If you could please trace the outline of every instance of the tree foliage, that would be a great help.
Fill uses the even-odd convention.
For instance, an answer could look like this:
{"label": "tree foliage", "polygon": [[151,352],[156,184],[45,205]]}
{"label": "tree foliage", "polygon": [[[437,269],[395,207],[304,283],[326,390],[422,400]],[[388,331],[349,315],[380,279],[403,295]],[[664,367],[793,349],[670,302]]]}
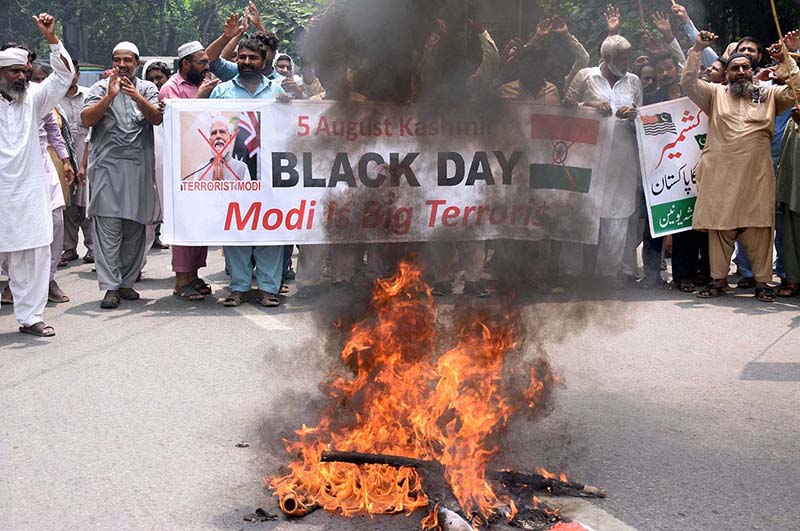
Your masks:
{"label": "tree foliage", "polygon": [[[8,0],[13,7],[0,14],[0,40],[30,43],[44,48],[31,21],[31,15],[46,10],[58,18],[60,26],[59,30],[71,52],[82,61],[103,64],[110,63],[110,51],[118,41],[127,40],[135,42],[144,56],[173,56],[181,43],[195,40],[208,44],[220,34],[224,19],[231,12],[241,13],[247,4],[246,0],[107,0],[103,2],[92,0],[63,0],[46,4],[32,0]],[[263,22],[267,29],[275,32],[282,41],[281,49],[289,53],[296,53],[298,42],[309,20],[325,0],[257,0],[257,4]]]}
{"label": "tree foliage", "polygon": [[[46,10],[55,15],[60,22],[62,35],[71,52],[85,62],[109,64],[111,48],[121,40],[131,40],[139,46],[143,55],[174,55],[179,44],[197,39],[206,44],[218,36],[225,16],[232,11],[242,12],[247,0],[108,0],[101,2],[94,0],[56,0],[49,3],[33,0],[6,0],[7,9],[0,11],[0,40],[24,42],[44,48],[30,19],[31,14]],[[683,0],[690,15],[700,29],[710,29],[720,35],[719,51],[729,42],[746,34],[755,36],[765,43],[773,42],[777,36],[768,3],[737,0]],[[545,16],[560,15],[567,19],[571,29],[593,56],[597,57],[599,46],[606,34],[603,12],[609,0],[539,0],[538,11]],[[283,51],[295,54],[309,18],[328,0],[256,0],[265,25],[280,37]],[[643,11],[646,25],[652,31],[651,15],[655,11],[670,12],[669,0],[615,0],[615,4],[623,14],[622,33],[639,49]],[[784,32],[795,28],[800,22],[800,2],[796,0],[776,0]],[[673,19],[674,30],[684,46],[689,46],[677,21]],[[481,0],[486,9],[492,9],[493,0]],[[537,4],[531,0],[519,0],[523,4]],[[507,17],[513,19],[518,13],[510,12]]]}

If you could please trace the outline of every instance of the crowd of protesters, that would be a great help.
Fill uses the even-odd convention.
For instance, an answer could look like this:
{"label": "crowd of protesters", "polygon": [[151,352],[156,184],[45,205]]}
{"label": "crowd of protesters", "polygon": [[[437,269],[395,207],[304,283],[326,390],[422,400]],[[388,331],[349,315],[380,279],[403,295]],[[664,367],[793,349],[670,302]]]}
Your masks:
{"label": "crowd of protesters", "polygon": [[[621,13],[611,6],[605,14],[609,34],[600,47],[600,65],[589,67],[590,56],[561,18],[541,19],[527,40],[512,38],[501,50],[477,17],[468,20],[468,30],[482,54],[464,77],[464,95],[518,100],[541,104],[591,107],[614,122],[611,149],[614,162],[606,177],[597,246],[555,242],[433,242],[419,246],[436,295],[452,294],[455,278],[463,272],[465,294],[478,297],[491,295],[482,279],[510,260],[523,274],[532,260],[549,264],[548,273],[534,278],[546,291],[562,292],[591,275],[618,289],[666,287],[665,256],[671,256],[672,288],[706,298],[720,297],[730,289],[728,277],[732,255],[740,276],[737,288],[754,290],[759,301],[800,295],[800,106],[796,105],[800,82],[796,62],[800,33],[793,31],[766,49],[754,37],[743,36],[718,55],[714,50],[716,34],[698,31],[684,8],[674,3],[672,12],[692,46],[687,53],[678,42],[669,15],[654,13],[653,22],[658,34],[643,34],[641,54],[620,34]],[[219,38],[205,46],[196,40],[179,46],[174,71],[164,62],[151,61],[141,67],[138,46],[124,40],[111,51],[112,68],[91,88],[78,85],[80,65],[59,42],[53,17],[43,13],[33,20],[51,47],[49,71],[35,62],[35,53],[21,43],[6,43],[0,52],[0,221],[0,261],[9,280],[2,294],[2,304],[13,304],[20,331],[43,337],[56,333],[42,318],[46,302],[65,303],[70,299],[56,281],[57,269],[78,260],[79,234],[87,251],[81,260],[95,265],[104,310],[140,298],[135,288],[151,248],[170,248],[160,242],[163,134],[161,126],[166,100],[204,98],[369,101],[354,85],[352,73],[340,65],[298,61],[280,51],[280,41],[264,27],[252,2],[243,14],[230,14]],[[697,202],[692,229],[666,238],[651,238],[644,203],[634,123],[641,106],[688,96],[709,116],[708,140],[697,170]],[[312,298],[326,289],[348,287],[359,271],[375,278],[387,275],[402,249],[390,244],[300,245],[293,265],[294,246],[227,246],[223,248],[230,286],[221,303],[231,308],[246,302],[255,281],[253,302],[268,307],[278,306],[296,279],[296,297]],[[175,298],[194,304],[212,296],[212,288],[199,274],[206,265],[208,247],[171,246]],[[427,40],[418,66],[420,79],[429,79],[436,50],[449,30],[441,20],[437,33]],[[231,164],[258,164],[242,154],[238,136],[229,161],[212,161],[211,178],[225,179]],[[550,58],[545,43],[556,42],[571,55],[571,65]],[[224,124],[211,124],[210,135],[241,135]],[[638,248],[643,267],[639,275]]]}

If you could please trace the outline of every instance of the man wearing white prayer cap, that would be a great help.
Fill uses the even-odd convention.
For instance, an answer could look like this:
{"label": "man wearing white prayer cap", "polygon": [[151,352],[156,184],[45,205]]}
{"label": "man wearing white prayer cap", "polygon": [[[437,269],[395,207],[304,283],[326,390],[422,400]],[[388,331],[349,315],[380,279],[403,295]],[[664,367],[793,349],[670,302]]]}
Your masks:
{"label": "man wearing white prayer cap", "polygon": [[[178,49],[179,69],[162,87],[159,94],[159,100],[207,98],[220,81],[209,74],[209,60],[205,50],[200,42],[194,41],[181,45]],[[197,302],[212,294],[211,286],[199,276],[199,270],[206,266],[208,248],[204,246],[182,246],[172,245],[172,268],[175,273],[174,296],[188,302]]]}
{"label": "man wearing white prayer cap", "polygon": [[128,41],[117,44],[112,53],[113,75],[94,84],[90,89],[81,114],[83,125],[92,128],[87,176],[91,191],[87,214],[93,219],[96,270],[100,289],[106,291],[100,308],[111,309],[118,307],[121,299],[136,300],[140,297],[133,287],[143,265],[145,249],[145,226],[161,221],[161,211],[156,189],[153,125],[162,124],[162,114],[158,106],[158,90],[153,83],[136,77],[140,62],[138,48]]}
{"label": "man wearing white prayer cap", "polygon": [[55,34],[55,18],[45,13],[33,17],[37,27],[51,46],[50,64],[54,72],[39,85],[28,87],[26,77],[28,51],[13,47],[0,53],[0,204],[4,205],[0,212],[0,262],[7,261],[15,316],[20,325],[20,331],[42,337],[55,335],[53,327],[45,324],[41,316],[47,301],[50,270],[50,245],[53,238],[53,227],[50,205],[49,183],[45,170],[45,164],[39,142],[39,123],[64,97],[72,81],[74,70],[71,58]]}

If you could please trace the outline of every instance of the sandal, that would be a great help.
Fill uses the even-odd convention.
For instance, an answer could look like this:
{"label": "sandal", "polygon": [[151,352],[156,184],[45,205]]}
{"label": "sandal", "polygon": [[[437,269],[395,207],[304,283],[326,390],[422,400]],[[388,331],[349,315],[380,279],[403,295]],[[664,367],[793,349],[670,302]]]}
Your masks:
{"label": "sandal", "polygon": [[256,302],[264,307],[277,307],[280,305],[280,301],[276,295],[260,290],[259,289],[256,298]]}
{"label": "sandal", "polygon": [[777,292],[777,296],[784,298],[795,297],[800,295],[800,284],[789,283],[780,287]]}
{"label": "sandal", "polygon": [[753,289],[756,285],[754,277],[742,277],[738,282],[736,286],[737,289]]}
{"label": "sandal", "polygon": [[240,306],[243,302],[246,295],[247,294],[243,292],[233,291],[220,303],[226,307],[236,307]]}
{"label": "sandal", "polygon": [[756,287],[755,292],[755,296],[759,301],[764,302],[775,302],[776,296],[774,290],[770,286],[766,285],[759,286],[761,287]]}
{"label": "sandal", "polygon": [[693,293],[695,290],[695,286],[693,282],[688,280],[680,280],[676,282],[676,287],[677,285],[678,290],[684,293]]}
{"label": "sandal", "polygon": [[282,282],[280,286],[279,293],[282,294],[287,294],[290,290],[290,289],[289,285],[284,282]]}
{"label": "sandal", "polygon": [[19,332],[36,336],[37,337],[51,337],[55,335],[55,331],[53,327],[45,324],[45,323],[41,321],[30,326],[22,326],[19,328]]}
{"label": "sandal", "polygon": [[198,277],[191,281],[189,285],[194,288],[196,292],[204,296],[212,295],[212,287],[206,282],[202,279]]}
{"label": "sandal", "polygon": [[191,302],[195,302],[204,300],[204,295],[197,290],[192,284],[187,284],[173,291],[173,295],[179,299],[184,301]]}
{"label": "sandal", "polygon": [[708,299],[713,298],[717,298],[727,293],[728,289],[728,286],[717,280],[714,280],[704,287],[697,293],[697,297],[702,298]]}

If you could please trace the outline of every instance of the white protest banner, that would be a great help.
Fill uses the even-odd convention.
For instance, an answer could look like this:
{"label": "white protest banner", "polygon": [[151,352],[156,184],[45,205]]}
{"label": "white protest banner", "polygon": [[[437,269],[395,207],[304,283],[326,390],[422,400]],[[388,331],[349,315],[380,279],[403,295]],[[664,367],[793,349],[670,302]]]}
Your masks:
{"label": "white protest banner", "polygon": [[551,239],[589,243],[597,242],[612,122],[589,109],[567,109],[534,104],[502,103],[442,113],[434,108],[373,104],[293,101],[289,104],[258,100],[168,100],[164,131],[165,240],[182,245],[224,245],[341,243],[489,239]]}
{"label": "white protest banner", "polygon": [[686,97],[642,107],[636,123],[640,162],[651,234],[654,238],[691,230],[697,192],[695,171],[705,144],[708,122],[708,116]]}

